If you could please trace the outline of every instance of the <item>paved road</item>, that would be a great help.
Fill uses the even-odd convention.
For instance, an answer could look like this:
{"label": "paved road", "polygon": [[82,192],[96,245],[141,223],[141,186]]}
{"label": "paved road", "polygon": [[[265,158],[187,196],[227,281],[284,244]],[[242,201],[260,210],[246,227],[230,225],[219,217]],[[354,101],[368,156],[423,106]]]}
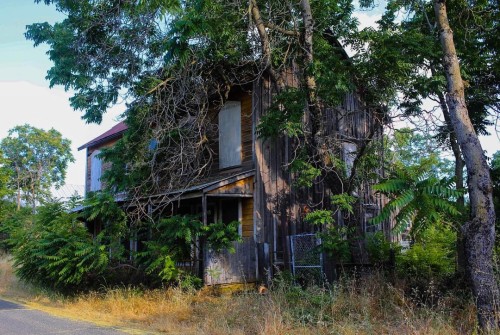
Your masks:
{"label": "paved road", "polygon": [[29,309],[24,306],[1,300],[0,301],[0,335],[51,335],[55,334],[78,335],[124,335],[125,333],[116,329],[100,327],[90,323],[69,320],[52,316],[43,312]]}

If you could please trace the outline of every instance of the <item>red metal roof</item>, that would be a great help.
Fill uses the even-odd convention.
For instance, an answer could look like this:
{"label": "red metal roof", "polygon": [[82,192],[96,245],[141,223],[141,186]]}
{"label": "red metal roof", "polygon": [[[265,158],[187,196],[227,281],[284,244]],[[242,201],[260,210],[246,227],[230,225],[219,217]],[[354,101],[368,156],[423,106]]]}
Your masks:
{"label": "red metal roof", "polygon": [[128,127],[123,120],[110,129],[102,134],[83,145],[78,148],[78,150],[80,150],[100,144],[117,137],[121,135]]}

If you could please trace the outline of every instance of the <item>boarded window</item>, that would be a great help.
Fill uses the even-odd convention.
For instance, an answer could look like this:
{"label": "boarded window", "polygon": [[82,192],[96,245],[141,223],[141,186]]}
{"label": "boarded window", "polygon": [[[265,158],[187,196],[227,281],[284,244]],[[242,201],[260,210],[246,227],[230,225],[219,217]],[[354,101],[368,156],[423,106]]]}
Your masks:
{"label": "boarded window", "polygon": [[102,165],[102,160],[97,156],[100,152],[98,149],[91,154],[91,168],[90,173],[91,177],[90,184],[90,191],[97,191],[101,189],[101,185]]}
{"label": "boarded window", "polygon": [[219,168],[225,168],[240,165],[241,163],[241,101],[227,101],[219,113]]}

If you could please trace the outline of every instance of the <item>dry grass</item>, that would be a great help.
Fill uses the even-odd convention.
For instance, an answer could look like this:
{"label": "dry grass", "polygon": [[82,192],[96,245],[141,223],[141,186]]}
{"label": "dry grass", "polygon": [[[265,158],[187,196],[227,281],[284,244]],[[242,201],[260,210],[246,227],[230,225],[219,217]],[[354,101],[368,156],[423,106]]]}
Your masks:
{"label": "dry grass", "polygon": [[21,301],[25,301],[30,298],[34,295],[34,291],[29,287],[25,285],[16,278],[13,272],[11,261],[10,257],[0,251],[0,296],[9,299],[13,299]]}
{"label": "dry grass", "polygon": [[453,296],[443,297],[433,308],[417,306],[405,297],[401,290],[386,284],[381,277],[375,276],[361,280],[341,282],[329,289],[315,287],[304,290],[283,282],[276,284],[266,295],[260,295],[253,291],[237,294],[220,296],[208,291],[184,291],[180,289],[142,290],[131,288],[110,289],[103,293],[91,293],[70,299],[56,296],[47,297],[33,291],[26,293],[13,276],[8,258],[2,257],[0,261],[0,295],[20,299],[40,308],[59,315],[106,324],[142,329],[146,332],[155,332],[169,334],[334,334],[469,334],[474,331],[475,313],[473,304],[464,302]]}

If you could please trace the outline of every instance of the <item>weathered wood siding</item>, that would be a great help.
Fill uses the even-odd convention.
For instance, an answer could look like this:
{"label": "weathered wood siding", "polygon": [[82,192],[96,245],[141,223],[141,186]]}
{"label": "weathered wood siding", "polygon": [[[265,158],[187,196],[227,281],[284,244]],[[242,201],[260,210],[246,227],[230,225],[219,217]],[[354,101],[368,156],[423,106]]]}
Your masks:
{"label": "weathered wood siding", "polygon": [[254,209],[253,204],[253,198],[243,198],[242,201],[242,218],[241,222],[242,228],[242,237],[245,238],[253,238],[254,227],[253,216]]}
{"label": "weathered wood siding", "polygon": [[[296,231],[296,223],[299,213],[299,207],[295,191],[291,186],[291,178],[285,168],[290,159],[290,140],[285,136],[273,139],[256,139],[255,144],[256,177],[254,205],[255,238],[260,247],[270,251],[270,255],[266,256],[277,266],[289,259],[286,244],[287,236]],[[272,101],[272,92],[268,80],[254,85],[253,100],[253,110],[254,124],[258,125],[262,117],[267,111]],[[271,265],[264,271],[272,271]]]}
{"label": "weathered wood siding", "polygon": [[222,186],[213,190],[208,192],[207,194],[214,195],[226,194],[243,195],[253,195],[254,183],[254,178],[255,177],[252,176],[242,179],[230,184]]}
{"label": "weathered wood siding", "polygon": [[[331,193],[322,183],[318,183],[312,188],[308,190],[298,190],[292,186],[292,177],[287,170],[288,165],[294,157],[294,141],[284,136],[273,139],[255,139],[255,149],[256,177],[254,203],[255,238],[259,249],[259,258],[270,259],[263,271],[271,271],[278,266],[289,268],[290,257],[287,236],[296,234],[312,232],[317,228],[309,226],[303,222],[304,215],[311,210],[331,207],[328,200]],[[336,148],[340,159],[351,164],[354,160],[356,148],[374,134],[371,130],[376,121],[373,116],[373,111],[363,105],[356,93],[346,95],[341,107],[325,109],[324,114],[324,124],[326,128],[327,143],[331,144],[331,149]],[[268,81],[263,80],[254,84],[252,105],[254,124],[257,125],[272,103],[273,91]],[[363,229],[366,228],[366,222],[380,206],[381,200],[374,198],[373,193],[367,185],[364,189],[360,189],[360,207]],[[268,250],[268,255],[262,254],[264,250]]]}
{"label": "weathered wood siding", "polygon": [[256,281],[256,250],[253,238],[244,238],[242,243],[233,242],[236,250],[234,254],[224,251],[217,253],[211,250],[206,250],[205,255],[204,282],[207,285],[223,284],[230,283],[247,283]]}
{"label": "weathered wood siding", "polygon": [[252,121],[252,97],[251,93],[245,92],[240,95],[241,99],[242,113],[241,119],[242,135],[242,166],[244,169],[249,168],[253,168],[253,143],[254,137],[253,135],[254,131]]}

